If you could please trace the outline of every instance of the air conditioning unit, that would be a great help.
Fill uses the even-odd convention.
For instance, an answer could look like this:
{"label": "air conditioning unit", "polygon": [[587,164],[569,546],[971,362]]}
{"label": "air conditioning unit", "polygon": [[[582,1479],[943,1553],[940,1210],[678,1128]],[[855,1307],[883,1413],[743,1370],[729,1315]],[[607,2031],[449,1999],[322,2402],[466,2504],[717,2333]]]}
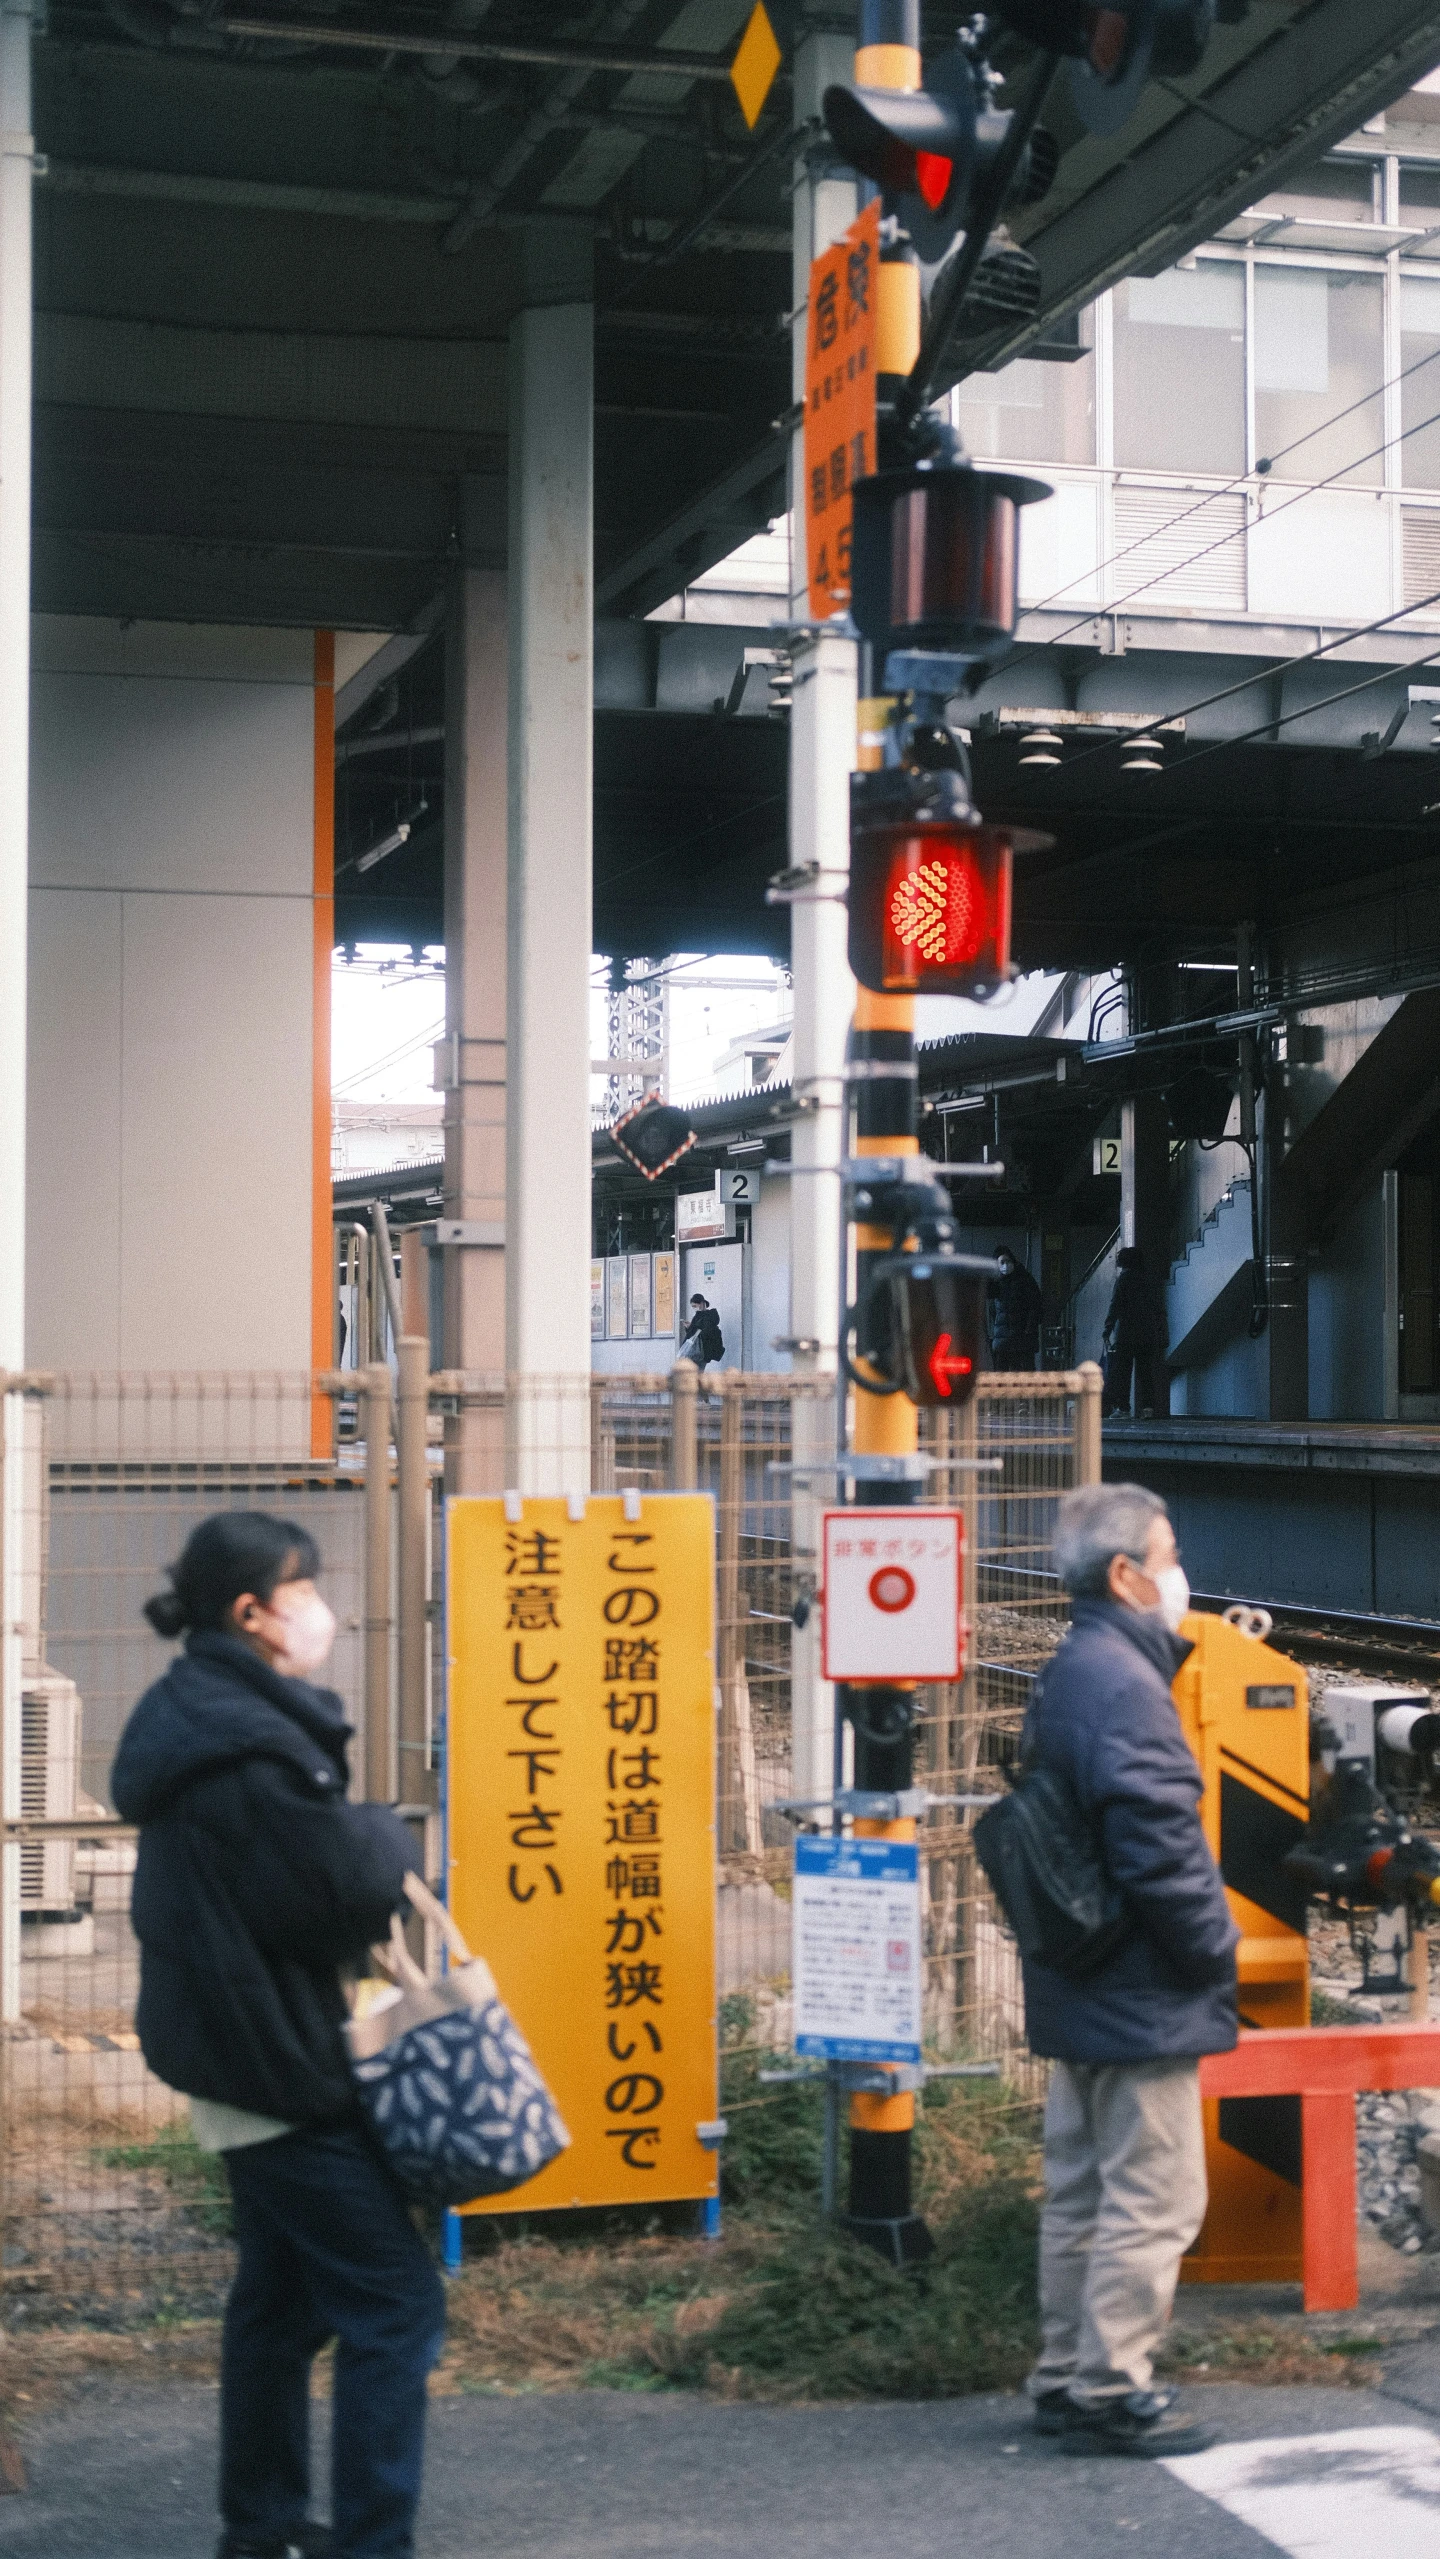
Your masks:
{"label": "air conditioning unit", "polygon": [[[43,1666],[25,1674],[22,1681],[20,1810],[23,1819],[73,1820],[77,1817],[80,1761],[81,1699],[75,1682]],[[20,1902],[22,1913],[69,1913],[75,1906],[76,1842],[72,1839],[23,1841],[20,1850]]]}

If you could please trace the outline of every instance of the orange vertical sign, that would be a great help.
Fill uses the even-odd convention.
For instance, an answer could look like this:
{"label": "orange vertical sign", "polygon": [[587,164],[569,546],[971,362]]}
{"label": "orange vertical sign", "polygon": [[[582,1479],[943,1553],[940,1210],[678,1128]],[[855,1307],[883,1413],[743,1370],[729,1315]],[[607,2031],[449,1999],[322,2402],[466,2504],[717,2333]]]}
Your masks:
{"label": "orange vertical sign", "polygon": [[811,615],[819,621],[849,607],[853,482],[876,469],[876,401],[875,352],[880,207],[878,199],[869,204],[841,240],[813,261],[810,271],[805,398],[803,515]]}

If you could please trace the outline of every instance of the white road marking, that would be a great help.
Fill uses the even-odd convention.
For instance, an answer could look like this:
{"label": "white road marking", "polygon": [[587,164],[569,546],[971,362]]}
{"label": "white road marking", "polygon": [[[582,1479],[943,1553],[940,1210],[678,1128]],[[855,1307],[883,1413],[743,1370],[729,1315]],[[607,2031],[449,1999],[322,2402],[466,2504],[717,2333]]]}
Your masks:
{"label": "white road marking", "polygon": [[1173,2458],[1163,2464],[1177,2479],[1219,2505],[1295,2559],[1438,2559],[1440,2552],[1440,2439],[1420,2427],[1378,2427],[1219,2445],[1205,2453]]}

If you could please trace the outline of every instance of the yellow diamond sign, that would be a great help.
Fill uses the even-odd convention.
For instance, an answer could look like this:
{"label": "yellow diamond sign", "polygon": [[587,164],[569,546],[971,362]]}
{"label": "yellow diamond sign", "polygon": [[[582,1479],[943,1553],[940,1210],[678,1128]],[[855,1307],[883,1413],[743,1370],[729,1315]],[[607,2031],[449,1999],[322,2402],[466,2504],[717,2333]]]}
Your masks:
{"label": "yellow diamond sign", "polygon": [[762,0],[757,1],[731,67],[730,77],[748,127],[753,129],[766,101],[782,58],[781,48]]}

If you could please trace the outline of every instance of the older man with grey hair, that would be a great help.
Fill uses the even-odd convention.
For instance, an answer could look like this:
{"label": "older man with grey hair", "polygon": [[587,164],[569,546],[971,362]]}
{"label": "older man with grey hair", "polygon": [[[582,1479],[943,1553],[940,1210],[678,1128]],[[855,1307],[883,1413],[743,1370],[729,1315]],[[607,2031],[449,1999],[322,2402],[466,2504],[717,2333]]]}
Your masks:
{"label": "older man with grey hair", "polygon": [[1054,1541],[1056,1569],[1073,1599],[1072,1626],[1038,1683],[1024,1728],[1023,1761],[1060,1772],[1128,1914],[1128,1930],[1097,1969],[1075,1980],[1027,1958],[1024,1968],[1027,2031],[1033,2050],[1054,2063],[1046,2111],[1040,2278],[1043,2348],[1028,2384],[1038,2431],[1059,2437],[1065,2451],[1153,2457],[1201,2449],[1214,2438],[1152,2387],[1153,2353],[1169,2317],[1182,2256],[1201,2226],[1207,2198],[1198,2078],[1198,2058],[1237,2041],[1235,1928],[1197,1810],[1203,1782],[1175,1711],[1170,1684],[1192,1647],[1177,1632],[1190,1600],[1165,1503],[1138,1484],[1081,1487],[1062,1498]]}

